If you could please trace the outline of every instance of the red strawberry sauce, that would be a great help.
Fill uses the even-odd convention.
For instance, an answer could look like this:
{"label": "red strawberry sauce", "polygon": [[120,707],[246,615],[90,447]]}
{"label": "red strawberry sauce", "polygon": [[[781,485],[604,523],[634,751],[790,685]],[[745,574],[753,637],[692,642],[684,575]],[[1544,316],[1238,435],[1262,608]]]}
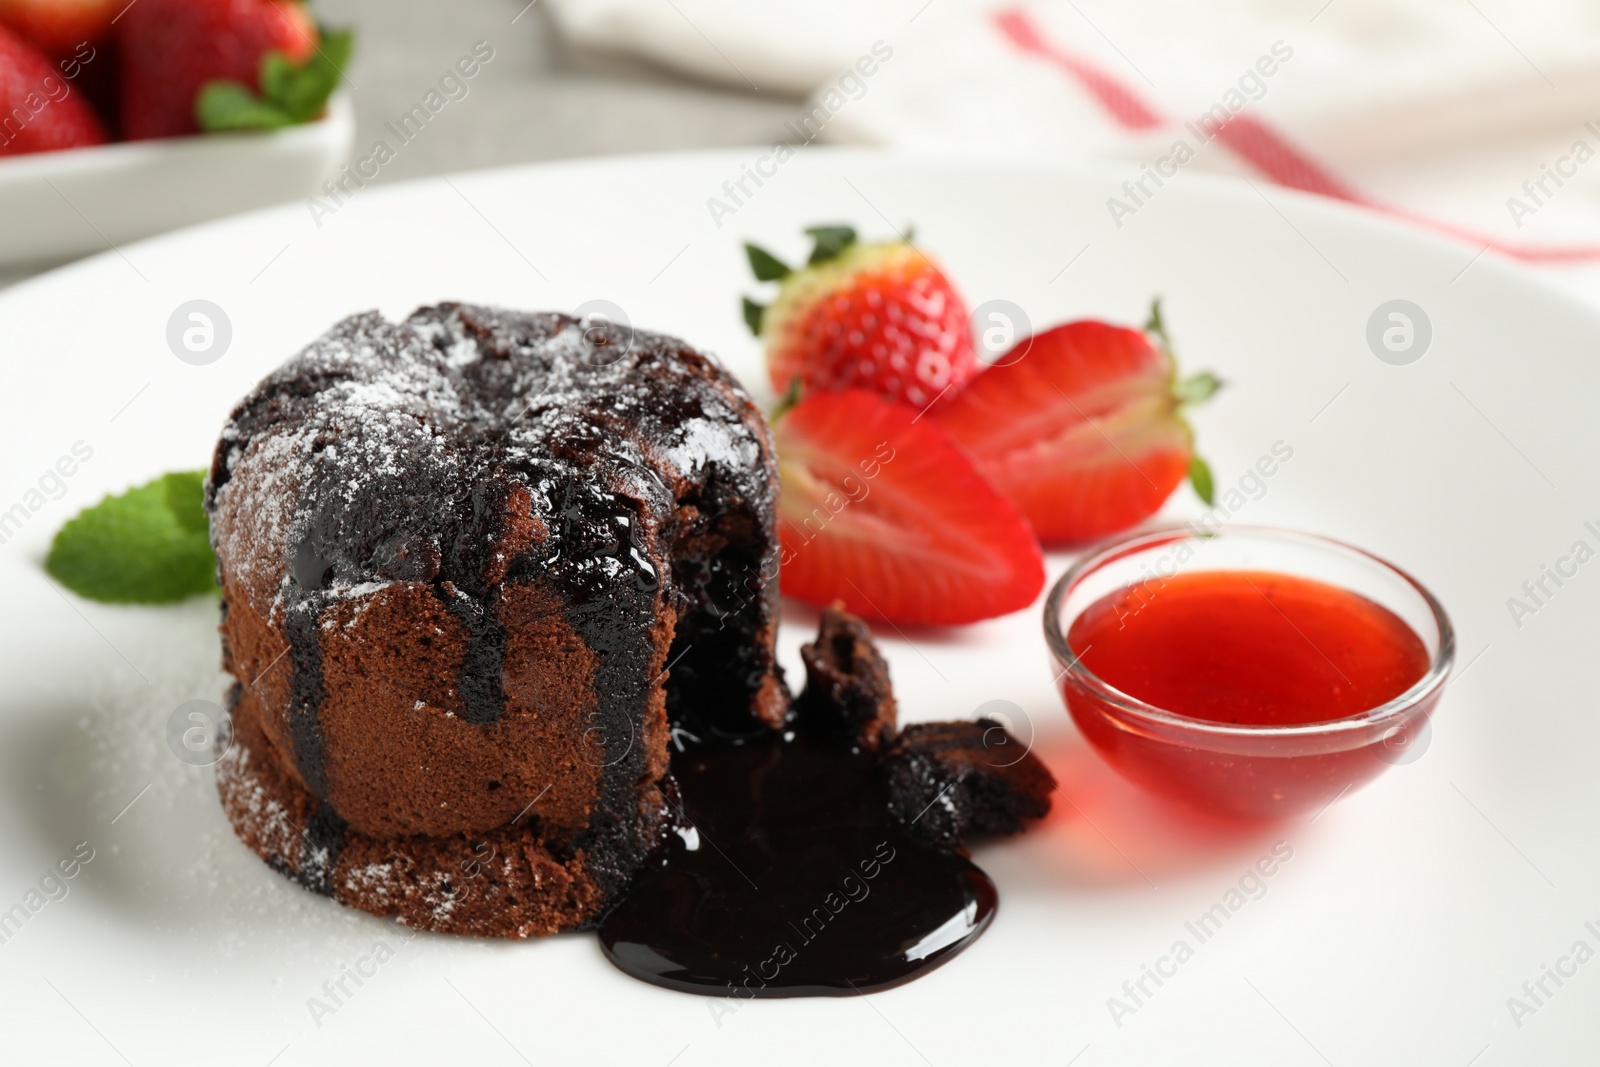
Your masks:
{"label": "red strawberry sauce", "polygon": [[[1268,571],[1197,571],[1129,585],[1091,604],[1072,623],[1065,638],[1084,667],[1114,689],[1171,714],[1218,724],[1292,727],[1356,717],[1405,693],[1430,671],[1430,654],[1418,634],[1395,613],[1357,593],[1315,580]],[[1326,737],[1207,735],[1203,728],[1143,723],[1063,675],[1062,686],[1073,719],[1103,757],[1125,775],[1156,792],[1217,812],[1254,817],[1293,813],[1324,804],[1393,762],[1379,737],[1335,732]]]}
{"label": "red strawberry sauce", "polygon": [[1292,725],[1339,719],[1375,708],[1406,691],[1427,673],[1430,657],[1420,637],[1394,613],[1357,593],[1310,579],[1268,572],[1204,571],[1129,586],[1093,604],[1072,623],[1067,643],[1095,675],[1122,692],[1169,712],[1225,724]]}

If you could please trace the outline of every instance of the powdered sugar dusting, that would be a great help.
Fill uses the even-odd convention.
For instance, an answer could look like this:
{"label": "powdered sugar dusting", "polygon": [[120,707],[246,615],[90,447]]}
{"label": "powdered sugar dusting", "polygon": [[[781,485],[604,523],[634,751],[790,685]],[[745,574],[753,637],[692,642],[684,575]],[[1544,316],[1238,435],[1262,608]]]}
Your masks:
{"label": "powdered sugar dusting", "polygon": [[[278,612],[291,581],[315,581],[339,600],[367,598],[392,581],[448,579],[470,590],[479,576],[451,573],[453,548],[473,560],[495,540],[482,495],[486,487],[525,486],[531,493],[533,517],[558,527],[563,503],[550,495],[559,485],[592,480],[603,462],[605,489],[638,499],[645,515],[672,506],[672,484],[703,477],[708,465],[759,471],[763,443],[751,430],[749,401],[709,360],[675,341],[650,334],[589,325],[558,315],[505,315],[485,309],[445,306],[418,311],[409,321],[394,325],[373,312],[345,320],[270,377],[239,406],[223,435],[211,490],[219,555],[269,615]],[[310,544],[303,561],[293,554]]]}
{"label": "powdered sugar dusting", "polygon": [[244,745],[234,745],[216,765],[217,785],[225,807],[246,812],[258,838],[257,848],[280,856],[290,863],[298,860],[300,832],[282,805],[272,798],[260,777],[255,764],[257,757]]}

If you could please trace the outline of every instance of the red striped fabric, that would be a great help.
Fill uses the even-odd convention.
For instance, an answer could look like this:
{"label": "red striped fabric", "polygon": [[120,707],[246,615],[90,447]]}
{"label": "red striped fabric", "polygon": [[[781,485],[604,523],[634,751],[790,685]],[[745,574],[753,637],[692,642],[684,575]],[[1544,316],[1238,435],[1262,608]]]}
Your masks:
{"label": "red striped fabric", "polygon": [[[1376,201],[1337,176],[1331,169],[1296,147],[1288,138],[1265,122],[1247,115],[1237,115],[1210,130],[1218,141],[1253,169],[1277,184],[1368,208],[1454,238],[1530,262],[1574,262],[1600,259],[1600,246],[1541,246],[1506,242]],[[1000,32],[1018,51],[1045,61],[1067,74],[1098,103],[1117,124],[1129,130],[1145,130],[1174,123],[1123,80],[1048,40],[1028,13],[1019,7],[998,11],[993,18]]]}

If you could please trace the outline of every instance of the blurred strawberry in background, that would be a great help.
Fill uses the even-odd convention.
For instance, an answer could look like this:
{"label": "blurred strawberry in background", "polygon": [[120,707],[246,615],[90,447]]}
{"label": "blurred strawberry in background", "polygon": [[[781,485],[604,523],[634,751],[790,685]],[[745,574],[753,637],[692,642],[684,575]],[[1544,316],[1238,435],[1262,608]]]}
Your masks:
{"label": "blurred strawberry in background", "polygon": [[268,94],[273,87],[263,84],[264,59],[279,52],[290,67],[307,63],[316,52],[320,34],[305,6],[293,0],[137,0],[119,20],[118,35],[122,56],[122,119],[124,136],[130,140],[177,136],[200,131],[196,104],[205,85],[222,80]]}
{"label": "blurred strawberry in background", "polygon": [[0,21],[55,61],[59,74],[85,96],[94,109],[108,137],[115,139],[119,121],[117,99],[117,59],[114,38],[115,21],[128,0],[0,0]]}
{"label": "blurred strawberry in background", "polygon": [[112,30],[112,21],[126,4],[126,0],[0,0],[0,22],[53,58],[59,59],[75,54],[81,45],[99,46],[105,43]]}
{"label": "blurred strawberry in background", "polygon": [[0,27],[0,157],[99,144],[107,139],[106,130],[80,91],[64,76],[49,56],[10,30]]}
{"label": "blurred strawberry in background", "polygon": [[204,131],[267,130],[309,121],[322,114],[352,49],[349,31],[321,32],[303,3],[291,0],[0,0],[0,144],[0,156],[101,144],[111,138],[134,140],[180,136]]}

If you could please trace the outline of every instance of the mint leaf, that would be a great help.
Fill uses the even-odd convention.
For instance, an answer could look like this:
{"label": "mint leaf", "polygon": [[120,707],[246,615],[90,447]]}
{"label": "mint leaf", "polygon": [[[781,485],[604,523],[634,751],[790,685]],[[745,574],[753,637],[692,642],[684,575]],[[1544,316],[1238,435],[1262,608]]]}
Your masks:
{"label": "mint leaf", "polygon": [[849,226],[835,225],[811,227],[804,231],[814,239],[814,248],[809,260],[809,265],[817,265],[836,258],[857,239],[856,231]]}
{"label": "mint leaf", "polygon": [[209,538],[209,522],[204,510],[204,487],[205,471],[170,472],[160,479],[166,493],[167,505],[182,528],[189,532],[202,534]]}
{"label": "mint leaf", "polygon": [[353,34],[348,30],[324,30],[315,52],[302,64],[296,64],[281,50],[268,51],[262,58],[258,74],[261,91],[259,95],[238,81],[220,80],[205,83],[196,99],[196,119],[203,130],[215,132],[235,130],[268,130],[309,121],[320,114],[336,87],[353,49]]}
{"label": "mint leaf", "polygon": [[110,496],[69,520],[55,536],[44,569],[61,584],[86,598],[113,603],[170,603],[216,589],[216,562],[210,545],[207,520],[201,506],[203,471],[168,474],[116,496]]}

